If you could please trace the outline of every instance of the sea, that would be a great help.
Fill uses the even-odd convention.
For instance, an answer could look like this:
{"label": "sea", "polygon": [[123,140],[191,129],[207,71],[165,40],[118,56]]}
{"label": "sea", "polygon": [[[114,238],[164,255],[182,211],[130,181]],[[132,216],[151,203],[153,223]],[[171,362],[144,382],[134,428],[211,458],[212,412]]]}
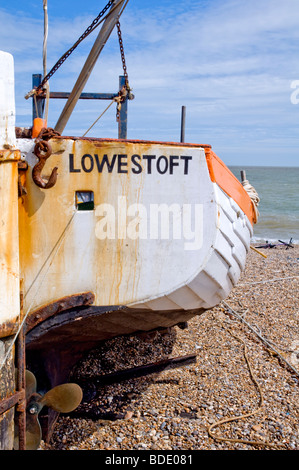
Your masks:
{"label": "sea", "polygon": [[249,182],[256,190],[260,198],[260,202],[258,207],[259,213],[258,223],[254,227],[254,234],[251,242],[258,242],[279,243],[279,239],[287,243],[292,239],[292,243],[299,244],[299,167],[277,167],[249,166],[242,167],[234,166],[229,166],[229,168],[236,177],[241,181],[241,170],[246,171],[246,178]]}

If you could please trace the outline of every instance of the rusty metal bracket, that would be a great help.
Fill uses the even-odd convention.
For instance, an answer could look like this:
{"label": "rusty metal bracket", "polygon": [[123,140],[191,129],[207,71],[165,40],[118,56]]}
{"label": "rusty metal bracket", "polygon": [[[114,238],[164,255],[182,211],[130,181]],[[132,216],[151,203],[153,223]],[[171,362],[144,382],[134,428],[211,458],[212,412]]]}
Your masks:
{"label": "rusty metal bracket", "polygon": [[43,322],[61,312],[69,309],[92,305],[95,299],[94,293],[90,292],[85,292],[83,293],[75,294],[58,299],[54,302],[47,304],[32,312],[26,320],[25,327],[27,333],[35,327],[40,323]]}
{"label": "rusty metal bracket", "polygon": [[[24,324],[19,333],[17,343],[17,372],[16,387],[18,391],[24,391],[26,386],[25,379],[26,362],[25,351],[25,329]],[[21,401],[18,404],[16,408],[16,421],[18,426],[19,440],[19,450],[26,450],[26,396],[25,395]],[[24,295],[21,289],[20,296],[20,320],[23,321],[23,314],[24,316],[23,305]]]}
{"label": "rusty metal bracket", "polygon": [[42,171],[47,159],[48,159],[52,152],[52,149],[49,143],[46,141],[39,140],[35,145],[34,152],[37,157],[39,161],[33,168],[32,173],[32,177],[35,184],[39,187],[43,189],[48,189],[52,187],[56,184],[58,173],[57,175],[58,167],[54,168],[48,180],[44,180],[41,174]]}
{"label": "rusty metal bracket", "polygon": [[20,160],[21,156],[21,154],[19,150],[16,150],[8,148],[6,149],[0,150],[0,163],[11,162],[17,162]]}
{"label": "rusty metal bracket", "polygon": [[59,167],[55,167],[52,171],[50,177],[46,180],[42,177],[41,173],[46,162],[52,153],[52,148],[48,141],[53,137],[61,136],[58,132],[51,128],[42,128],[37,138],[35,147],[34,152],[37,157],[39,161],[33,168],[32,172],[32,176],[33,180],[37,186],[43,189],[47,189],[52,188],[56,183],[58,174],[57,172]]}
{"label": "rusty metal bracket", "polygon": [[[26,450],[26,407],[25,374],[25,330],[23,325],[20,331],[17,339],[16,350],[17,367],[16,382],[16,392],[10,396],[0,401],[0,415],[6,412],[16,406],[15,420],[18,427],[19,450]],[[23,315],[23,294],[21,291],[20,296],[20,318],[22,321]]]}
{"label": "rusty metal bracket", "polygon": [[19,161],[18,164],[18,173],[19,171],[18,180],[18,193],[19,197],[21,197],[25,195],[27,195],[27,191],[25,187],[24,187],[22,183],[21,178],[20,172],[23,171],[27,171],[28,169],[28,163],[25,161]]}
{"label": "rusty metal bracket", "polygon": [[1,400],[0,403],[0,415],[6,412],[10,409],[17,405],[23,404],[22,403],[25,398],[25,391],[24,389],[16,392],[12,395],[11,396]]}

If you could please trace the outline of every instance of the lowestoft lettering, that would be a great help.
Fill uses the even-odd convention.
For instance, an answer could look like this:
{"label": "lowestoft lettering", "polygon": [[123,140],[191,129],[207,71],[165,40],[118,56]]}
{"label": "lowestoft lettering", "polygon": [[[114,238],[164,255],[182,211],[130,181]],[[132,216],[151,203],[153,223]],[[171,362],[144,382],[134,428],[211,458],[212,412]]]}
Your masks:
{"label": "lowestoft lettering", "polygon": [[69,169],[70,173],[78,173],[82,172],[89,173],[95,171],[101,173],[105,172],[110,173],[115,172],[125,174],[131,172],[134,174],[139,174],[143,172],[150,174],[158,173],[159,174],[168,174],[173,175],[175,172],[181,174],[185,175],[189,174],[190,166],[190,161],[192,160],[192,156],[187,156],[183,155],[179,156],[175,155],[171,155],[167,157],[163,155],[159,156],[153,155],[140,155],[136,154],[132,155],[122,154],[115,154],[109,157],[106,153],[102,156],[95,154],[85,154],[80,158],[74,156],[74,154],[69,154]]}

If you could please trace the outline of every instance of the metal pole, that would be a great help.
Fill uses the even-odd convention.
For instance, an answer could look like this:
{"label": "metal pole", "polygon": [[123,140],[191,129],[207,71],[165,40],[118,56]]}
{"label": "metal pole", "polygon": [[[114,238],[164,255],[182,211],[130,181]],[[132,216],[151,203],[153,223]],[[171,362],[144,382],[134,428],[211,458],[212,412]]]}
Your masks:
{"label": "metal pole", "polygon": [[[118,132],[118,138],[121,139],[126,139],[127,137],[127,124],[128,104],[128,99],[126,98],[121,104],[120,115],[119,113]],[[120,90],[124,87],[126,83],[125,78],[124,76],[120,76],[119,79],[119,88]]]}
{"label": "metal pole", "polygon": [[182,106],[181,121],[181,138],[180,142],[185,142],[185,125],[186,111],[186,107],[184,106]]}
{"label": "metal pole", "polygon": [[99,56],[113,29],[118,19],[122,7],[125,0],[120,0],[118,4],[116,0],[115,1],[111,8],[112,9],[114,8],[112,14],[107,17],[84,65],[75,85],[65,106],[59,118],[55,127],[55,130],[62,134],[76,104],[84,87],[87,82]]}
{"label": "metal pole", "polygon": [[[23,326],[19,333],[18,337],[17,346],[17,367],[18,371],[17,376],[17,390],[20,392],[25,390],[25,327]],[[18,423],[19,433],[19,450],[26,450],[26,402],[24,396],[24,400],[21,400],[17,406],[16,411],[16,418]],[[24,298],[22,290],[20,296],[20,320],[23,321],[23,300]]]}

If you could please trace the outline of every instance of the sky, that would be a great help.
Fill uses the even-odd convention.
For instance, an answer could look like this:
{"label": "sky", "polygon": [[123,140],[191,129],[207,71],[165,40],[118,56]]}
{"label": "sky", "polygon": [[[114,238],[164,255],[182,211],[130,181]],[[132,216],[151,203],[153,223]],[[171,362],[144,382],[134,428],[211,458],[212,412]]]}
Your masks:
{"label": "sky", "polygon": [[[130,0],[120,20],[129,79],[135,98],[129,102],[128,127],[128,139],[180,141],[181,107],[186,106],[186,142],[208,144],[227,165],[248,166],[299,166],[299,0],[293,0],[142,0]],[[0,0],[0,49],[14,55],[15,75],[16,126],[30,126],[32,121],[32,100],[23,98],[32,88],[32,75],[44,71],[42,61],[44,17],[43,0]],[[47,46],[47,66],[48,72],[59,58],[73,45],[106,4],[106,0],[64,0],[48,0],[49,32]],[[83,92],[117,93],[119,76],[123,73],[117,35],[115,29],[99,58]],[[98,29],[85,39],[49,81],[50,91],[71,91],[98,33]],[[79,100],[63,134],[81,136],[106,108],[109,102]],[[116,108],[113,104],[87,135],[91,136],[117,138]],[[48,127],[54,127],[65,104],[64,100],[50,100]]]}

